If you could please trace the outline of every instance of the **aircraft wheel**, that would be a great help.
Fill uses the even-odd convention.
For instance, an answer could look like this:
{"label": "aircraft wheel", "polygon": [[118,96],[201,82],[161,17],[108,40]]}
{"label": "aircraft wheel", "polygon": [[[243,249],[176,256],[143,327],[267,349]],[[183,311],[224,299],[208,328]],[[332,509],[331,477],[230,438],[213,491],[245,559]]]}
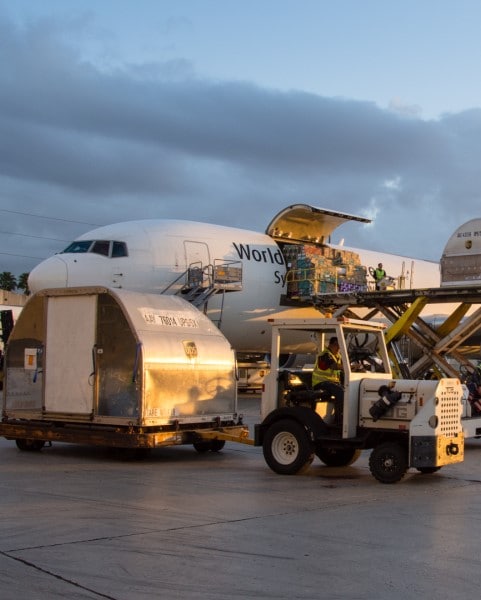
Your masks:
{"label": "aircraft wheel", "polygon": [[306,470],[312,462],[314,457],[314,449],[306,431],[298,422],[289,419],[285,419],[276,422],[266,431],[263,444],[263,453],[267,464],[273,471],[279,474],[291,475],[300,473]]}
{"label": "aircraft wheel", "polygon": [[359,457],[362,450],[350,448],[342,449],[325,447],[321,447],[316,450],[316,454],[318,457],[326,466],[335,467],[347,466],[353,464]]}
{"label": "aircraft wheel", "polygon": [[369,466],[372,474],[380,483],[394,483],[400,481],[404,476],[408,467],[407,449],[398,443],[386,442],[374,448],[371,453],[369,460]]}
{"label": "aircraft wheel", "polygon": [[39,451],[45,446],[45,441],[41,440],[27,439],[23,438],[19,438],[15,440],[18,448],[22,451]]}

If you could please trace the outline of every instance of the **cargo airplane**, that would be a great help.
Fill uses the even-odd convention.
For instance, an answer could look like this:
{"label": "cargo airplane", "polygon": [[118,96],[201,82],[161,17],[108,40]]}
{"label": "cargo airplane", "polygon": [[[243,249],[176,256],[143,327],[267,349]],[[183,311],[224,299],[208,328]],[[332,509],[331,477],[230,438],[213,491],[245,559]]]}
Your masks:
{"label": "cargo airplane", "polygon": [[374,288],[373,269],[381,262],[388,276],[386,282],[400,288],[439,287],[439,263],[378,252],[330,245],[330,236],[338,226],[350,221],[369,223],[370,219],[300,204],[287,207],[276,215],[263,233],[205,223],[180,220],[139,220],[114,224],[98,228],[81,235],[64,250],[42,262],[31,271],[28,282],[31,292],[54,287],[74,287],[95,285],[128,289],[149,293],[184,293],[187,297],[196,289],[205,293],[206,281],[216,280],[222,292],[211,295],[203,305],[206,313],[220,328],[237,352],[265,352],[270,350],[270,333],[267,319],[271,317],[311,317],[321,314],[312,305],[294,306],[284,298],[321,292]]}

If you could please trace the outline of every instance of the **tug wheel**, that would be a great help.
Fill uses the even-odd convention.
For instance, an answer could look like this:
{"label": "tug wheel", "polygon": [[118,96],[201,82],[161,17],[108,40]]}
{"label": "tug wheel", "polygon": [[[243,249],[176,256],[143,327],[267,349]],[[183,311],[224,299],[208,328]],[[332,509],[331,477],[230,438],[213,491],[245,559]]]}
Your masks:
{"label": "tug wheel", "polygon": [[399,443],[386,442],[374,448],[371,453],[369,460],[369,466],[372,474],[380,483],[395,483],[401,480],[407,471],[408,465],[407,449]]}
{"label": "tug wheel", "polygon": [[297,422],[290,419],[283,419],[272,424],[266,432],[264,437],[263,448],[264,457],[268,466],[276,473],[288,475],[298,474],[308,469],[314,458],[314,447],[308,436],[306,429]]}

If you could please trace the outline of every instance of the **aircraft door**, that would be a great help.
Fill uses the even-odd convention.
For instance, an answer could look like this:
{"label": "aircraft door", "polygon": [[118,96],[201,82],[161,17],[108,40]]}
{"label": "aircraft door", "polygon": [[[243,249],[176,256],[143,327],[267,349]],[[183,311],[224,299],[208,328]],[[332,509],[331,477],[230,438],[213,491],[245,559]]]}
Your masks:
{"label": "aircraft door", "polygon": [[206,243],[186,240],[184,243],[186,262],[186,268],[195,270],[200,269],[201,272],[205,272],[206,267],[211,264],[211,259],[208,245]]}

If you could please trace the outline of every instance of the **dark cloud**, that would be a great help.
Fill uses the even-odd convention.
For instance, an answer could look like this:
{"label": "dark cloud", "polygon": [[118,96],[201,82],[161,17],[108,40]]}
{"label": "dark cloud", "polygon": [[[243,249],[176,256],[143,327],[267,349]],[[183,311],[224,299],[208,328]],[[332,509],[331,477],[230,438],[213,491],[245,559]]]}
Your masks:
{"label": "dark cloud", "polygon": [[97,224],[140,218],[183,218],[213,222],[263,231],[274,215],[287,205],[299,202],[375,218],[374,226],[348,225],[338,233],[347,243],[414,256],[438,259],[450,234],[460,224],[477,215],[481,173],[478,165],[481,148],[481,109],[446,115],[439,120],[425,121],[413,116],[380,109],[375,104],[340,98],[328,98],[300,91],[282,92],[236,81],[208,81],[195,76],[190,64],[183,60],[103,70],[85,62],[62,38],[55,24],[43,22],[19,30],[3,20],[0,24],[0,201],[2,223],[0,241],[0,269],[19,273],[32,268],[39,260],[15,258],[13,254],[43,258],[66,245],[62,242],[92,228],[76,221]]}

